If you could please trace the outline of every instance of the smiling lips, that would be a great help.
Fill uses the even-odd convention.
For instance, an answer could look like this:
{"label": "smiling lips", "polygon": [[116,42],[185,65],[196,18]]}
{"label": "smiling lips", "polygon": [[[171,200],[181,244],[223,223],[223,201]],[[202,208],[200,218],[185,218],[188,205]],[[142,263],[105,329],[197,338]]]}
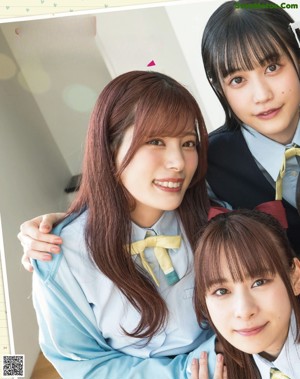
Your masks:
{"label": "smiling lips", "polygon": [[259,333],[264,329],[267,324],[266,322],[266,324],[259,326],[251,328],[241,329],[236,329],[235,332],[241,335],[246,337],[255,335]]}
{"label": "smiling lips", "polygon": [[161,189],[168,191],[177,192],[175,191],[180,191],[183,183],[185,181],[182,179],[171,179],[167,178],[169,179],[154,180],[153,184]]}
{"label": "smiling lips", "polygon": [[267,111],[256,114],[256,118],[257,117],[261,119],[268,120],[274,117],[278,114],[281,109],[281,107],[277,108],[273,108],[268,110]]}

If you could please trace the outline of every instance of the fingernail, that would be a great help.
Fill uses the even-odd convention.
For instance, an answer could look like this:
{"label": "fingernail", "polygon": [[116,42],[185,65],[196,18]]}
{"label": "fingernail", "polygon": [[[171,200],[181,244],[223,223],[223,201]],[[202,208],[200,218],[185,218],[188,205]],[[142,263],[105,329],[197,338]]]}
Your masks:
{"label": "fingernail", "polygon": [[49,254],[44,254],[42,258],[44,262],[45,261],[50,261],[52,258],[53,257]]}
{"label": "fingernail", "polygon": [[43,223],[40,227],[40,228],[48,230],[49,230],[52,228],[48,225],[43,225]]}
{"label": "fingernail", "polygon": [[52,246],[51,248],[50,246],[50,252],[57,253],[60,251],[60,247],[56,246]]}
{"label": "fingernail", "polygon": [[62,244],[62,239],[60,238],[55,238],[53,242],[55,244]]}
{"label": "fingernail", "polygon": [[207,354],[204,350],[202,353],[201,351],[200,357],[201,359],[205,359],[207,356]]}
{"label": "fingernail", "polygon": [[192,363],[192,365],[195,365],[196,364],[196,360],[197,359],[193,358]]}
{"label": "fingernail", "polygon": [[218,354],[217,357],[218,362],[222,362],[223,360],[223,355],[222,354]]}

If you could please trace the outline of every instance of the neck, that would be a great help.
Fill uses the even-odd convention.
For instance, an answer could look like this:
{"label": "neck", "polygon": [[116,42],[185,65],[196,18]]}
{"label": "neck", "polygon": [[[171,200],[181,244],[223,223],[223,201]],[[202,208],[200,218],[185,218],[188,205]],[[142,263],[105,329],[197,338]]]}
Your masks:
{"label": "neck", "polygon": [[131,214],[131,220],[137,225],[143,228],[150,228],[160,219],[164,212],[163,211],[155,212],[150,212],[152,211],[147,212],[143,211],[144,212],[133,211]]}

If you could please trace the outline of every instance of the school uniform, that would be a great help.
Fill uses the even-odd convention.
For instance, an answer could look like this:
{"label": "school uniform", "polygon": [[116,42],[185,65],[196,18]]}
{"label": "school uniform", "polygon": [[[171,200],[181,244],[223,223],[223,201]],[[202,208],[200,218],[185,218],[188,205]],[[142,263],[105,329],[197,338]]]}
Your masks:
{"label": "school uniform", "polygon": [[260,372],[262,379],[270,379],[270,371],[272,367],[279,370],[291,379],[300,379],[300,343],[295,343],[296,336],[297,336],[295,316],[292,314],[288,337],[278,357],[272,362],[265,359],[257,354],[253,355],[256,364]]}
{"label": "school uniform", "polygon": [[[150,230],[132,224],[132,242],[142,240],[149,235],[182,235],[181,243],[178,249],[169,249],[169,255],[180,281],[173,285],[169,285],[153,253],[153,248],[146,248],[145,256],[159,282],[158,292],[165,301],[169,311],[168,320],[164,329],[155,335],[147,345],[147,339],[127,337],[121,329],[132,332],[139,323],[140,315],[119,290],[93,263],[86,248],[84,233],[87,216],[87,211],[76,217],[69,217],[54,230],[55,234],[60,235],[64,241],[61,253],[53,256],[52,262],[33,261],[34,268],[33,281],[33,300],[39,325],[41,347],[45,355],[53,364],[64,379],[100,379],[151,379],[155,378],[174,379],[183,379],[187,377],[187,368],[193,358],[187,354],[203,343],[202,348],[207,350],[205,343],[212,334],[211,330],[203,330],[199,328],[193,308],[193,290],[194,286],[193,255],[177,213],[173,211],[164,213]],[[142,267],[142,263],[139,254],[131,258]]]}
{"label": "school uniform", "polygon": [[[253,209],[258,205],[275,199],[275,184],[283,159],[285,149],[294,144],[300,145],[300,121],[291,144],[284,146],[262,135],[247,125],[238,130],[229,130],[226,125],[211,133],[209,137],[207,182],[211,191],[211,198],[225,202],[227,206],[234,209],[243,208]],[[287,219],[289,225],[287,233],[292,245],[298,256],[300,256],[300,217],[296,205],[296,188],[300,170],[299,163],[299,157],[293,157],[286,162],[286,171],[283,181],[283,197],[282,202],[286,211]]]}

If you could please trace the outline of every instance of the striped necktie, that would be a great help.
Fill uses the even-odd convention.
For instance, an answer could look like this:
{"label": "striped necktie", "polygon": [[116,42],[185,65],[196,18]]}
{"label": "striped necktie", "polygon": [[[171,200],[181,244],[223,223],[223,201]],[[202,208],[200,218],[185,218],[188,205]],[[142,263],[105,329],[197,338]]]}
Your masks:
{"label": "striped necktie", "polygon": [[285,154],[284,154],[282,166],[279,173],[276,183],[276,200],[282,200],[282,184],[286,169],[286,164],[287,160],[295,156],[300,156],[300,148],[298,147],[293,147],[285,150]]}
{"label": "striped necktie", "polygon": [[152,236],[148,237],[143,240],[137,241],[131,244],[131,255],[135,255],[139,254],[141,259],[142,264],[145,269],[150,275],[153,279],[157,286],[159,286],[159,282],[156,277],[151,267],[147,261],[145,255],[144,250],[147,248],[154,248],[154,253],[160,267],[164,273],[166,280],[169,285],[173,285],[179,281],[179,278],[174,268],[167,249],[171,248],[172,249],[179,248],[181,243],[181,238],[179,235],[175,236],[167,236],[162,235],[158,236]]}
{"label": "striped necktie", "polygon": [[270,379],[290,379],[290,378],[279,370],[273,367],[273,368],[270,369]]}

